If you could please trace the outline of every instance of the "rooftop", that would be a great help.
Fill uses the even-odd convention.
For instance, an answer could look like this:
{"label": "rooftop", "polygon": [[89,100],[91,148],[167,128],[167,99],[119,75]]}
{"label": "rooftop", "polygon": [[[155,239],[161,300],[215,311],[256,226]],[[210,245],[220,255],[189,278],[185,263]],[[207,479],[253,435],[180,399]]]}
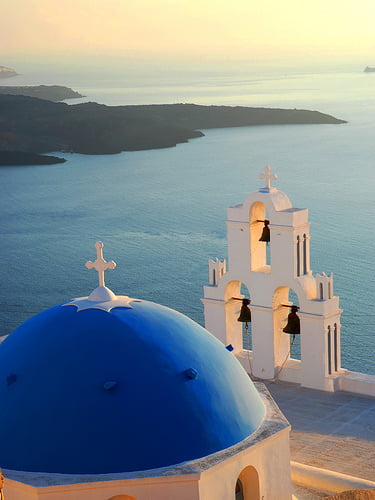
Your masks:
{"label": "rooftop", "polygon": [[[375,399],[350,393],[338,392],[332,393],[303,388],[298,385],[281,382],[268,382],[267,387],[276,402],[292,426],[290,445],[291,445],[291,460],[303,464],[344,474],[375,482]],[[321,492],[305,490],[295,485],[295,493],[299,500],[319,498],[326,495]]]}

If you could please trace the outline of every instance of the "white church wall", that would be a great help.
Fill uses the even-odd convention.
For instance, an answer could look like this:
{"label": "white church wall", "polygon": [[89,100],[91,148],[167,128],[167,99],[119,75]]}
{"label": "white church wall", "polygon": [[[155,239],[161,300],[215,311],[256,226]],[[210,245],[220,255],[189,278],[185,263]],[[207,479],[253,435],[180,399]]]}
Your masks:
{"label": "white church wall", "polygon": [[47,486],[35,488],[20,484],[15,487],[6,481],[7,488],[5,489],[6,500],[94,500],[108,500],[118,495],[127,495],[137,500],[199,500],[199,490],[198,486],[199,474],[190,474],[186,475],[149,478],[142,478],[125,480],[70,484],[57,486]]}
{"label": "white church wall", "polygon": [[[200,500],[227,500],[233,498],[237,479],[241,477],[242,471],[249,467],[254,469],[259,479],[259,496],[244,496],[252,500],[259,500],[263,497],[281,500],[290,500],[291,496],[289,439],[289,429],[285,429],[277,434],[262,441],[256,445],[213,467],[202,474],[199,487],[200,491]],[[254,495],[254,485],[246,484],[246,480],[243,488],[251,490]]]}
{"label": "white church wall", "polygon": [[37,489],[29,485],[16,481],[6,478],[4,488],[4,496],[6,500],[38,500],[38,494]]}

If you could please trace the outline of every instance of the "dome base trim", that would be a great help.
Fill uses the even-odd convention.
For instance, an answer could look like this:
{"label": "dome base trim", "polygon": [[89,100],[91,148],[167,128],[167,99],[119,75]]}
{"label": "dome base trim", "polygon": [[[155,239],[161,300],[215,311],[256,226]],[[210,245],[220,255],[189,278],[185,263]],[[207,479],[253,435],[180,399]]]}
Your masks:
{"label": "dome base trim", "polygon": [[118,307],[127,308],[132,308],[130,303],[136,300],[127,296],[117,296],[108,288],[104,286],[99,286],[87,297],[76,298],[62,305],[65,306],[74,306],[77,308],[77,312],[82,310],[91,309],[100,309],[109,312],[114,308]]}

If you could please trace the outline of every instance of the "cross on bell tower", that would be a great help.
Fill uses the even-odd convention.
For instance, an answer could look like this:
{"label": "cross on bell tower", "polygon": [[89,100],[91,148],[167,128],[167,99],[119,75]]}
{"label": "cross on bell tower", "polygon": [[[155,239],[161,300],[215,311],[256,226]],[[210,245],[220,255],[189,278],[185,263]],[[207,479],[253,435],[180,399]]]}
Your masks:
{"label": "cross on bell tower", "polygon": [[114,261],[107,262],[103,257],[103,249],[104,245],[101,241],[97,241],[94,245],[96,249],[97,259],[93,262],[88,260],[85,265],[89,269],[94,269],[98,272],[99,286],[101,287],[105,287],[104,272],[108,269],[115,269],[116,265]]}
{"label": "cross on bell tower", "polygon": [[270,166],[266,166],[264,170],[265,173],[262,173],[258,175],[259,179],[266,179],[266,186],[262,188],[259,189],[260,192],[267,192],[276,191],[276,189],[275,188],[271,188],[271,180],[277,180],[278,176],[275,174],[271,174],[271,170],[272,170]]}

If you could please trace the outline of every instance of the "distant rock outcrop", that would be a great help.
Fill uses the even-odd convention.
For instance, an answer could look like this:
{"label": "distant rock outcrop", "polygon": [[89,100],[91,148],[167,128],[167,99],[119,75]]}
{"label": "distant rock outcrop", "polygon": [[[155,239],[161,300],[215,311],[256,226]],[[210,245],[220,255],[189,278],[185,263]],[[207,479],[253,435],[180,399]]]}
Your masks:
{"label": "distant rock outcrop", "polygon": [[56,85],[41,85],[37,86],[0,86],[0,94],[16,95],[20,95],[39,98],[40,99],[44,99],[56,102],[61,101],[66,99],[79,98],[85,97],[84,96],[68,87]]}
{"label": "distant rock outcrop", "polygon": [[13,150],[43,153],[54,151],[65,151],[89,154],[106,154],[169,147],[205,135],[197,129],[258,125],[291,124],[337,124],[345,122],[316,111],[217,106],[202,106],[187,104],[136,106],[107,106],[94,103],[86,103],[71,105],[17,95],[0,95],[0,150]]}
{"label": "distant rock outcrop", "polygon": [[0,151],[0,166],[11,166],[34,165],[47,165],[61,163],[67,161],[63,158],[56,157],[54,156],[42,155],[34,153],[18,151]]}
{"label": "distant rock outcrop", "polygon": [[375,72],[375,67],[373,67],[367,66],[364,70],[364,72]]}
{"label": "distant rock outcrop", "polygon": [[12,77],[17,75],[16,71],[10,68],[4,66],[0,66],[0,79],[3,78],[7,78]]}

